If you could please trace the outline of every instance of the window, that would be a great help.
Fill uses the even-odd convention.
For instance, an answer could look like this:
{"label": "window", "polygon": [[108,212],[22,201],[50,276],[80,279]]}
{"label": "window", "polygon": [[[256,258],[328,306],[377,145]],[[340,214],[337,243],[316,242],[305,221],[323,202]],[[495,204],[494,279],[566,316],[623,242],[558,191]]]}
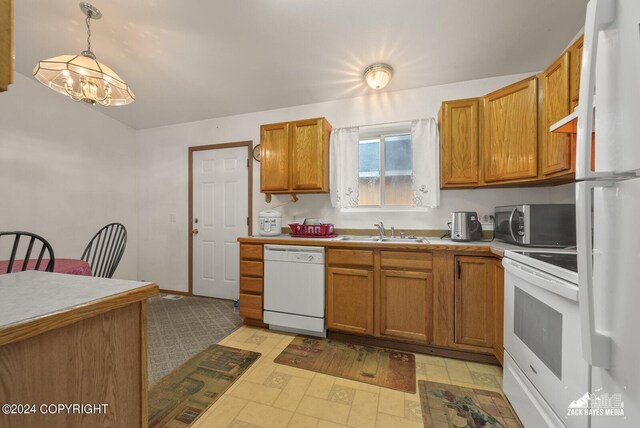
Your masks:
{"label": "window", "polygon": [[364,207],[377,207],[381,208],[390,207],[404,207],[412,205],[412,184],[413,166],[411,136],[410,132],[398,132],[400,133],[374,135],[370,133],[361,136],[359,143],[359,169],[358,173],[359,193],[359,206]]}

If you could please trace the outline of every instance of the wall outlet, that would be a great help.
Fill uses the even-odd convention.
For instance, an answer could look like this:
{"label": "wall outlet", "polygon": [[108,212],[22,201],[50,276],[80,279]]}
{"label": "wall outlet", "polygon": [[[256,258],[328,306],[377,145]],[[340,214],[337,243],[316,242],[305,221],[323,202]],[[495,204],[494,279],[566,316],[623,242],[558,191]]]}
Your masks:
{"label": "wall outlet", "polygon": [[176,221],[176,214],[174,213],[169,213],[169,222],[171,223],[175,223]]}

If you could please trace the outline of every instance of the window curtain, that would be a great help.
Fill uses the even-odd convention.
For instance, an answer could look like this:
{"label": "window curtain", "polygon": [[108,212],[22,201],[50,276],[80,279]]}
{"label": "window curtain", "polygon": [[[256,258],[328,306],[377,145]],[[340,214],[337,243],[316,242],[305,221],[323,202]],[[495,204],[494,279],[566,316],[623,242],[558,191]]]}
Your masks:
{"label": "window curtain", "polygon": [[358,207],[359,203],[358,199],[359,195],[358,187],[359,169],[359,128],[350,128],[334,129],[331,134],[330,139],[330,194],[332,206],[339,209],[346,208],[354,208]]}
{"label": "window curtain", "polygon": [[[412,206],[418,208],[434,208],[439,206],[440,191],[439,180],[439,141],[437,121],[432,118],[411,121],[413,169],[412,176]],[[330,144],[330,192],[332,206],[339,209],[350,208],[355,208],[359,206],[359,192],[358,188],[359,170],[359,127],[335,129],[331,132]]]}
{"label": "window curtain", "polygon": [[438,128],[436,120],[432,118],[413,121],[411,130],[413,158],[412,191],[413,200],[411,204],[415,207],[434,208],[439,206],[440,193],[439,178],[439,153],[438,146],[439,141]]}

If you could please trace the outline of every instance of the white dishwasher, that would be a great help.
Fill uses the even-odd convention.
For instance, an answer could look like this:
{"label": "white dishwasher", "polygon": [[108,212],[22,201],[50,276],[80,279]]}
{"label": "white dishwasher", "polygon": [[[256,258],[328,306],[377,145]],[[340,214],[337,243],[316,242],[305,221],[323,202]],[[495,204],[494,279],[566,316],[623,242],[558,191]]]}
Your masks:
{"label": "white dishwasher", "polygon": [[326,337],[325,318],[325,256],[323,247],[283,245],[264,245],[264,321],[273,329]]}

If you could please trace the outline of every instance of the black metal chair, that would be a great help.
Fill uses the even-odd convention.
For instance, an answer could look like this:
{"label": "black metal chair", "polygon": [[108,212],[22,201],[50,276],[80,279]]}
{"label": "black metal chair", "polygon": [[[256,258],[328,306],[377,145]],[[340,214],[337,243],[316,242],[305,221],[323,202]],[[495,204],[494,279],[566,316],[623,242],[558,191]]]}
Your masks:
{"label": "black metal chair", "polygon": [[[55,262],[55,258],[53,250],[50,244],[42,237],[33,233],[22,231],[0,231],[0,243],[4,238],[13,239],[13,243],[9,245],[11,251],[7,266],[0,271],[0,274],[20,271],[33,270],[43,270],[49,272],[53,272]],[[22,265],[18,270],[18,266],[14,269],[15,263],[22,263]],[[48,260],[44,266],[42,260],[47,260],[44,255],[48,255]],[[30,266],[30,260],[35,260],[35,265]],[[32,258],[32,254],[38,254],[37,259]]]}
{"label": "black metal chair", "polygon": [[99,230],[89,243],[83,253],[81,259],[87,261],[90,265],[94,277],[112,278],[125,250],[127,239],[127,232],[125,226],[119,223],[111,223]]}

